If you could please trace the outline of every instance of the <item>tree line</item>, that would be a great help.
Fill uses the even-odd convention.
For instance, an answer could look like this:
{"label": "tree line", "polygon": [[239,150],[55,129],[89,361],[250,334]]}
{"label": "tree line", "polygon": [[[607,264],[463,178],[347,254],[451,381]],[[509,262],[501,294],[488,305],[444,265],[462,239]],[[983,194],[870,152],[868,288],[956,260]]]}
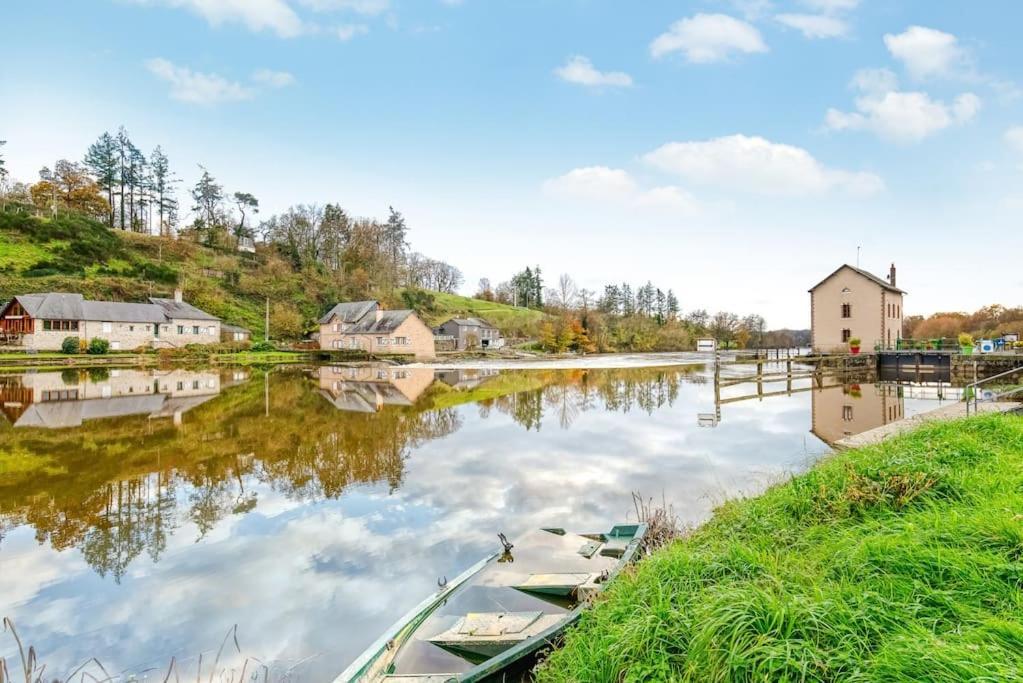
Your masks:
{"label": "tree line", "polygon": [[313,205],[299,204],[257,223],[260,206],[258,198],[248,191],[228,191],[212,172],[200,163],[198,180],[187,192],[191,200],[189,220],[182,223],[178,195],[179,178],[172,169],[170,161],[159,144],[146,156],[122,125],[116,133],[104,132],[90,145],[81,161],[61,159],[39,172],[39,180],[29,185],[18,183],[7,186],[7,170],[0,155],[0,191],[5,206],[14,202],[38,213],[80,213],[101,221],[113,229],[191,240],[212,248],[255,251],[255,240],[260,237],[264,247],[288,262],[297,273],[311,269],[331,277],[339,290],[352,296],[393,295],[397,288],[454,292],[463,284],[463,275],[456,267],[412,250],[407,240],[408,226],[402,214],[391,207],[387,221],[352,216],[340,204]]}

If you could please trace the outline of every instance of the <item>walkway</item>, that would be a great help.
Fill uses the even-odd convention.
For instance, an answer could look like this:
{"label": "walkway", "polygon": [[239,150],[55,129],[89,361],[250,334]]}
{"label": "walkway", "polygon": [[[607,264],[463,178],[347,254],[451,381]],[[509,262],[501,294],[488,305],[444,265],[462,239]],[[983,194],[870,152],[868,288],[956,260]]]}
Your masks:
{"label": "walkway", "polygon": [[[835,443],[834,447],[838,450],[853,448],[877,444],[888,438],[911,430],[927,422],[953,420],[967,417],[967,404],[962,401],[910,417],[845,438]],[[977,405],[976,411],[971,410],[970,414],[1004,413],[1023,408],[1023,404],[1016,402],[984,402]]]}

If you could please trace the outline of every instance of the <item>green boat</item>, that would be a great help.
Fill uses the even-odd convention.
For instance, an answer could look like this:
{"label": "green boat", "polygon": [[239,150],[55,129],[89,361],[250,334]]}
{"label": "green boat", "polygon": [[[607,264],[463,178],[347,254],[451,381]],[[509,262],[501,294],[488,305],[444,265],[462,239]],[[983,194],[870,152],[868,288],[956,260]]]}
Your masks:
{"label": "green boat", "polygon": [[621,524],[602,534],[572,534],[558,528],[539,529],[510,544],[501,537],[505,549],[484,559],[444,585],[403,617],[335,679],[335,683],[469,683],[484,681],[530,663],[537,651],[555,642],[617,574],[636,557],[646,529],[646,524]]}

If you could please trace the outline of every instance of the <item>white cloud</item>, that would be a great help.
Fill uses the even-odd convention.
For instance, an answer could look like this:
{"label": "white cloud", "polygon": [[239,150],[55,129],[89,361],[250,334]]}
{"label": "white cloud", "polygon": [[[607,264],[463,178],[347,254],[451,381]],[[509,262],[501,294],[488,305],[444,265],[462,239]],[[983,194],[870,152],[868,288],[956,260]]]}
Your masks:
{"label": "white cloud", "polygon": [[920,26],[911,26],[900,34],[885,34],[884,42],[892,56],[903,63],[911,76],[922,79],[960,74],[969,68],[969,54],[959,46],[956,36],[938,30]]}
{"label": "white cloud", "polygon": [[803,5],[815,10],[826,13],[836,13],[854,10],[859,4],[860,0],[802,0]]}
{"label": "white cloud", "polygon": [[254,89],[214,74],[198,72],[174,64],[168,60],[161,58],[154,58],[146,62],[147,69],[160,79],[170,84],[171,88],[170,94],[173,99],[191,103],[204,104],[251,99],[255,93]]}
{"label": "white cloud", "polygon": [[648,190],[643,190],[627,171],[603,166],[575,168],[564,175],[544,181],[542,188],[545,194],[554,197],[617,204],[652,209],[667,210],[677,213],[695,214],[701,210],[700,202],[679,187],[671,186],[656,187]]}
{"label": "white cloud", "polygon": [[708,63],[726,60],[738,53],[756,53],[767,52],[768,48],[757,29],[751,24],[723,14],[700,14],[680,20],[671,25],[668,31],[657,37],[650,45],[650,51],[653,57],[658,58],[680,51],[690,63]]}
{"label": "white cloud", "polygon": [[227,23],[239,23],[256,32],[269,30],[282,37],[288,38],[297,36],[304,32],[305,28],[302,21],[285,0],[135,0],[141,4],[159,3],[167,6],[186,9],[201,16],[214,27]]}
{"label": "white cloud", "polygon": [[583,56],[578,55],[572,57],[562,66],[554,70],[556,74],[564,81],[592,87],[610,86],[615,87],[630,87],[633,83],[632,78],[626,73],[618,71],[601,72],[595,68],[589,59]]}
{"label": "white cloud", "polygon": [[1023,154],[1023,126],[1017,126],[1009,129],[1005,132],[1004,137],[1005,141],[1018,153]]}
{"label": "white cloud", "polygon": [[281,71],[276,71],[268,69],[260,69],[253,73],[251,79],[254,82],[271,87],[278,88],[290,86],[295,83],[295,78],[292,73]]}
{"label": "white cloud", "polygon": [[887,69],[861,70],[853,78],[851,86],[861,94],[855,100],[856,111],[844,112],[833,108],[828,110],[825,120],[826,127],[835,130],[868,130],[885,139],[900,142],[916,142],[953,125],[963,124],[973,119],[983,105],[979,97],[969,92],[961,94],[950,103],[932,99],[926,92],[898,91],[898,80],[894,73]]}
{"label": "white cloud", "polygon": [[300,4],[316,12],[348,11],[363,15],[372,16],[378,15],[390,9],[390,0],[298,0]]}
{"label": "white cloud", "polygon": [[348,41],[357,36],[366,34],[369,30],[368,26],[361,24],[346,24],[335,27],[334,32],[337,37],[342,41]]}
{"label": "white cloud", "polygon": [[843,20],[832,16],[820,14],[782,14],[774,16],[778,22],[802,32],[805,37],[812,39],[831,38],[845,36],[848,32],[848,24]]}
{"label": "white cloud", "polygon": [[874,174],[826,168],[804,149],[786,144],[774,143],[761,137],[737,134],[703,141],[677,142],[668,143],[644,156],[644,161],[655,167],[694,182],[704,183],[728,190],[770,195],[797,195],[820,194],[832,191],[841,191],[857,195],[870,195],[883,189],[884,182]]}

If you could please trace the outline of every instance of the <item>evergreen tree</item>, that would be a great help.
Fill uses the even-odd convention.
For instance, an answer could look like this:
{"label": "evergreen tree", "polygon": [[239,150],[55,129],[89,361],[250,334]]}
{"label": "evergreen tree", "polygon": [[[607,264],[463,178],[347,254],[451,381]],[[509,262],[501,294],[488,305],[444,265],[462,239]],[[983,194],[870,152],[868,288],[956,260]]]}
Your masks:
{"label": "evergreen tree", "polygon": [[239,243],[244,239],[252,237],[252,230],[245,224],[246,214],[246,209],[250,209],[254,214],[259,212],[259,203],[257,198],[250,193],[242,192],[235,192],[233,196],[234,201],[240,213],[240,218],[238,223],[234,229],[234,236]]}
{"label": "evergreen tree", "polygon": [[121,126],[118,131],[116,139],[117,179],[117,184],[119,188],[119,227],[124,230],[126,226],[125,215],[125,189],[128,179],[129,173],[128,169],[129,163],[130,151],[132,144],[126,130]]}
{"label": "evergreen tree", "polygon": [[533,289],[534,307],[538,309],[543,308],[543,282],[540,268],[537,264],[533,274]]}
{"label": "evergreen tree", "polygon": [[657,287],[655,297],[655,312],[656,320],[659,325],[664,325],[666,321],[666,298],[664,292],[659,288]]}
{"label": "evergreen tree", "polygon": [[666,316],[669,321],[673,321],[677,319],[680,311],[680,308],[678,300],[672,289],[669,289],[666,298]]}
{"label": "evergreen tree", "polygon": [[108,226],[113,228],[115,219],[114,190],[119,181],[119,170],[118,147],[117,141],[108,132],[104,132],[88,149],[84,162],[95,178],[98,186],[106,195],[109,206]]}
{"label": "evergreen tree", "polygon": [[[5,167],[5,162],[2,154],[0,154],[0,184],[4,181],[8,174],[8,172]],[[0,147],[6,146],[6,140],[0,140]]]}
{"label": "evergreen tree", "polygon": [[192,209],[196,216],[194,226],[198,233],[206,233],[207,243],[212,245],[215,241],[215,235],[218,227],[218,218],[217,213],[223,199],[223,189],[209,173],[207,169],[200,165],[202,175],[191,191],[191,195],[195,203]]}
{"label": "evergreen tree", "polygon": [[173,187],[178,181],[169,169],[169,161],[159,145],[153,151],[150,158],[152,175],[152,187],[153,197],[158,217],[157,233],[161,235],[170,234],[170,230],[176,222],[178,205],[174,192]]}
{"label": "evergreen tree", "polygon": [[142,210],[145,201],[144,197],[147,179],[146,159],[140,150],[129,141],[128,154],[127,181],[129,196],[129,220],[132,231],[141,232],[143,223],[142,218]]}
{"label": "evergreen tree", "polygon": [[631,286],[627,283],[623,283],[621,289],[621,307],[620,312],[622,316],[629,316],[635,314],[635,302]]}

